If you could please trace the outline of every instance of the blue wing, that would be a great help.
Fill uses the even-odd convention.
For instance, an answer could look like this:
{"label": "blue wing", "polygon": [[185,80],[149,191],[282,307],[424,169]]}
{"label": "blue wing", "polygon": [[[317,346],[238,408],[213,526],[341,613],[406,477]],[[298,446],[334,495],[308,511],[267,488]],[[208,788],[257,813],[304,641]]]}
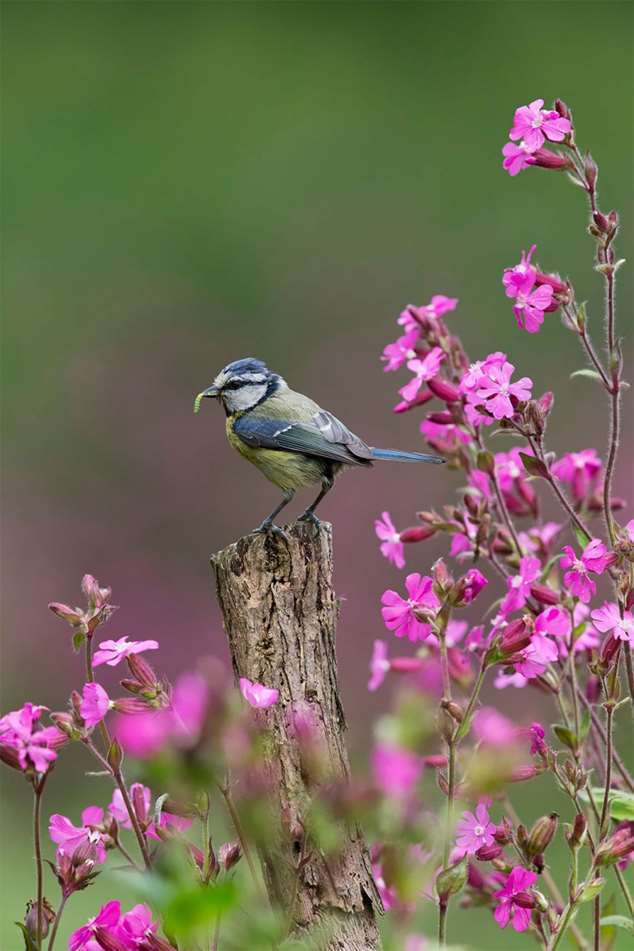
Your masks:
{"label": "blue wing", "polygon": [[[363,442],[348,431],[342,424],[329,414],[323,412],[316,415],[314,424],[258,416],[248,413],[238,418],[233,426],[233,432],[250,447],[289,451],[326,459],[346,465],[371,465],[371,450]],[[318,424],[323,414],[325,418],[322,427]]]}

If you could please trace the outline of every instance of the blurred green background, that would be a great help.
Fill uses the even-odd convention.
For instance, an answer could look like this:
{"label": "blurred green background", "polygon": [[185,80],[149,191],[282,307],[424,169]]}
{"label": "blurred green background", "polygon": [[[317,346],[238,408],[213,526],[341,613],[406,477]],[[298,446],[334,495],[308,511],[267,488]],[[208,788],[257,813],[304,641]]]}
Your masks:
{"label": "blurred green background", "polygon": [[[29,699],[59,708],[81,676],[63,627],[45,608],[51,598],[74,602],[85,570],[112,586],[121,609],[108,634],[160,638],[162,663],[172,678],[206,652],[227,657],[208,569],[208,555],[257,524],[276,502],[275,490],[226,448],[222,416],[208,407],[195,419],[191,399],[230,358],[258,355],[375,444],[417,448],[417,419],[390,414],[404,376],[383,375],[377,356],[396,333],[394,319],[402,307],[441,292],[461,298],[452,321],[474,358],[500,348],[542,389],[558,390],[549,442],[559,451],[606,444],[606,411],[587,380],[566,381],[583,362],[575,341],[552,316],[536,337],[518,332],[500,284],[501,271],[535,241],[542,265],[572,277],[597,333],[602,289],[592,266],[583,195],[559,175],[534,169],[513,180],[501,171],[501,152],[515,107],[537,97],[562,97],[573,107],[580,138],[600,163],[602,204],[623,214],[620,255],[631,258],[632,6],[628,3],[3,3],[3,134],[3,712]],[[453,473],[385,466],[345,477],[322,510],[336,525],[337,586],[344,601],[339,637],[341,675],[354,759],[363,760],[369,721],[386,705],[386,695],[367,696],[366,659],[381,628],[377,605],[381,590],[400,581],[378,552],[371,522],[386,507],[403,527],[417,509],[450,500],[459,480]],[[3,770],[2,948],[18,947],[12,924],[32,888],[27,787]],[[499,931],[486,911],[454,916],[452,934],[477,949],[524,947],[530,942]],[[95,779],[69,785],[70,764],[53,776],[47,810],[77,817],[81,804],[109,801]],[[507,691],[498,702],[517,719],[549,714],[541,695]],[[101,884],[71,902],[66,924],[78,926],[113,886]],[[630,269],[623,270],[618,293],[622,327],[632,310]],[[423,571],[446,547],[443,543],[411,551],[409,564]],[[631,482],[631,444],[621,457],[616,487],[623,494]],[[530,790],[524,797],[527,821],[544,810]]]}

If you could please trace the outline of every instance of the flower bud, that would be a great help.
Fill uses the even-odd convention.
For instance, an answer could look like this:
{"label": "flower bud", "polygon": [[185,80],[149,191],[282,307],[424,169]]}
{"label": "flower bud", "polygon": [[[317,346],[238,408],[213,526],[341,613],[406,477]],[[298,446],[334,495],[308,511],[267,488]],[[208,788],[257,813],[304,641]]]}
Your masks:
{"label": "flower bud", "polygon": [[596,163],[589,152],[587,152],[584,157],[583,163],[585,176],[587,183],[591,190],[595,189],[598,176],[598,168]]}
{"label": "flower bud", "polygon": [[554,108],[557,112],[561,118],[568,119],[572,126],[572,114],[569,108],[565,102],[559,98],[554,101]]}
{"label": "flower bud", "polygon": [[126,659],[130,671],[133,677],[144,686],[150,688],[155,688],[158,683],[157,677],[151,665],[139,654],[131,654]]}
{"label": "flower bud", "polygon": [[512,656],[529,645],[531,640],[531,633],[523,619],[516,619],[507,626],[502,633],[501,639],[499,645],[499,649],[504,658]]}
{"label": "flower bud", "polygon": [[493,844],[489,846],[483,846],[476,851],[475,855],[478,860],[483,861],[491,861],[500,857],[503,853],[503,847],[497,844]]}
{"label": "flower bud", "polygon": [[523,908],[531,909],[535,907],[536,903],[534,896],[526,892],[521,892],[513,895],[513,902]]}
{"label": "flower bud", "polygon": [[450,590],[454,583],[453,577],[447,568],[446,564],[441,557],[432,565],[431,572],[434,582],[434,587],[439,597],[443,598]]}
{"label": "flower bud", "polygon": [[428,388],[434,395],[448,403],[457,402],[461,399],[461,394],[458,388],[439,376],[437,376],[427,381]]}
{"label": "flower bud", "polygon": [[399,540],[404,543],[415,543],[426,540],[431,537],[436,533],[436,529],[430,526],[422,525],[408,528],[401,532],[399,536]]}
{"label": "flower bud", "polygon": [[[38,902],[34,900],[27,902],[27,908],[24,920],[24,924],[29,937],[36,940],[38,931]],[[56,916],[52,907],[45,897],[42,900],[40,916],[41,922],[41,937],[46,938],[49,931],[49,927],[54,921]]]}
{"label": "flower bud", "polygon": [[423,405],[433,399],[433,394],[428,389],[418,394],[418,395],[413,401],[409,402],[404,400],[397,404],[393,409],[393,413],[403,413],[422,405]]}
{"label": "flower bud", "polygon": [[548,586],[536,582],[530,585],[531,594],[539,603],[549,606],[558,604],[560,600],[560,596],[558,593]]}
{"label": "flower bud", "polygon": [[439,411],[428,413],[426,417],[427,421],[437,423],[443,425],[447,425],[455,423],[456,421],[452,413],[446,410],[444,411]]}
{"label": "flower bud", "polygon": [[219,856],[220,865],[224,868],[225,871],[228,871],[237,864],[240,859],[242,854],[240,844],[237,842],[228,842],[230,843],[225,843],[220,847]]}
{"label": "flower bud", "polygon": [[462,607],[472,602],[488,583],[488,580],[478,569],[472,568],[460,579],[454,587],[451,593],[451,600],[456,607]]}
{"label": "flower bud", "polygon": [[458,723],[461,723],[464,717],[464,712],[460,706],[454,701],[441,700],[441,704],[442,708]]}
{"label": "flower bud", "polygon": [[529,764],[519,766],[512,770],[510,778],[510,782],[520,782],[529,780],[538,775],[542,770],[531,764]]}
{"label": "flower bud", "polygon": [[606,671],[611,665],[620,647],[620,642],[611,632],[603,643],[600,654],[600,663]]}
{"label": "flower bud", "polygon": [[99,947],[105,951],[125,951],[130,946],[123,943],[116,937],[112,931],[102,926],[98,926],[93,930],[94,938]]}
{"label": "flower bud", "polygon": [[458,894],[465,886],[467,879],[467,862],[465,857],[458,862],[441,871],[436,878],[435,886],[438,896],[441,901],[446,901],[451,895]]}
{"label": "flower bud", "polygon": [[596,865],[605,865],[614,864],[634,850],[634,835],[630,828],[623,828],[617,829],[610,838],[598,847],[595,856]]}
{"label": "flower bud", "polygon": [[575,168],[570,157],[565,156],[560,153],[556,153],[546,149],[541,148],[532,154],[533,164],[539,167],[554,170],[558,170],[562,171]]}
{"label": "flower bud", "polygon": [[568,826],[565,833],[566,840],[571,850],[577,850],[584,844],[587,836],[587,821],[585,817],[582,813],[577,813],[572,825]]}
{"label": "flower bud", "polygon": [[594,675],[590,675],[586,681],[585,692],[586,697],[591,704],[597,703],[601,695],[601,682],[598,676]]}
{"label": "flower bud", "polygon": [[131,714],[144,713],[148,712],[148,704],[144,701],[131,698],[119,698],[112,702],[112,709],[120,713],[127,714]]}
{"label": "flower bud", "polygon": [[503,845],[507,844],[511,841],[513,828],[508,819],[504,818],[499,826],[497,826],[493,835],[495,840],[498,844]]}
{"label": "flower bud", "polygon": [[439,754],[434,754],[423,757],[424,764],[433,768],[437,768],[442,769],[446,768],[448,764],[448,760],[447,756]]}
{"label": "flower bud", "polygon": [[556,813],[551,813],[550,815],[542,817],[535,822],[530,832],[526,848],[528,855],[534,857],[544,852],[552,840],[557,828],[558,817]]}
{"label": "flower bud", "polygon": [[54,614],[74,627],[80,626],[82,624],[84,616],[82,611],[77,608],[72,608],[65,604],[58,602],[51,602],[47,605]]}
{"label": "flower bud", "polygon": [[390,666],[390,670],[399,673],[411,673],[419,671],[423,665],[423,659],[415,657],[404,656],[392,658],[389,662]]}

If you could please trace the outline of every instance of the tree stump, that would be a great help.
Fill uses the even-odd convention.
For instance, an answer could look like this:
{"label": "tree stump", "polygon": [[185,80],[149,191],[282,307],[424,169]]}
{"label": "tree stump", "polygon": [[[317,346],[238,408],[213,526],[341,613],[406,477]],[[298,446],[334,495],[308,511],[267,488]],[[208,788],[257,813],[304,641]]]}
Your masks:
{"label": "tree stump", "polygon": [[292,831],[290,835],[278,835],[278,841],[259,849],[267,889],[272,902],[287,911],[293,935],[317,938],[317,947],[341,951],[371,951],[380,947],[375,913],[383,909],[372,877],[370,861],[360,828],[342,821],[336,855],[327,858],[309,843],[300,843],[306,808],[315,792],[314,778],[307,777],[293,720],[293,710],[308,711],[311,724],[328,756],[331,782],[349,779],[349,764],[344,735],[346,725],[338,688],[335,639],[338,604],[333,588],[332,526],[298,522],[286,529],[287,536],[253,534],[243,538],[211,557],[236,679],[243,677],[280,690],[279,703],[256,713],[271,738],[265,753],[273,807],[279,826]]}

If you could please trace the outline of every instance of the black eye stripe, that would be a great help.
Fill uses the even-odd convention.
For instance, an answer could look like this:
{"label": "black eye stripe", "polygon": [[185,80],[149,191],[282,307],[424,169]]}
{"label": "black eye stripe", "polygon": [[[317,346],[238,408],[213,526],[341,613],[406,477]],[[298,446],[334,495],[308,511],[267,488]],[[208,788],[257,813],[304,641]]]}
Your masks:
{"label": "black eye stripe", "polygon": [[239,388],[243,385],[243,381],[233,380],[235,381],[230,381],[226,383],[223,387],[224,390],[234,390]]}

